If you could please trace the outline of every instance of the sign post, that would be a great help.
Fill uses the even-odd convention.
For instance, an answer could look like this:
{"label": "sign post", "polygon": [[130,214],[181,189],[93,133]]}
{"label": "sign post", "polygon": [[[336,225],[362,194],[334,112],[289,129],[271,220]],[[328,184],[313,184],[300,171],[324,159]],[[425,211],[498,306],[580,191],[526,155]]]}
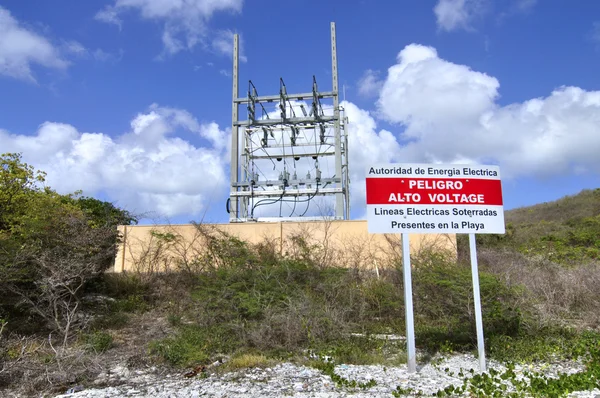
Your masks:
{"label": "sign post", "polygon": [[404,288],[405,306],[406,326],[407,352],[407,359],[408,371],[411,373],[416,371],[416,354],[414,328],[413,302],[412,299],[412,286],[411,269],[410,254],[409,235],[406,233],[402,233],[402,245],[403,267]]}
{"label": "sign post", "polygon": [[482,372],[486,371],[486,367],[484,343],[482,316],[479,285],[478,266],[475,234],[471,233],[469,236],[470,253],[473,287],[474,303],[476,322],[476,327],[478,347],[478,353],[480,369]]}
{"label": "sign post", "polygon": [[469,235],[480,370],[485,371],[485,356],[475,235],[481,233],[492,234],[505,234],[505,227],[500,172],[498,166],[477,165],[405,164],[384,164],[367,167],[366,180],[366,194],[368,229],[370,233],[402,233],[403,264],[406,313],[406,331],[409,372],[414,372],[416,368],[410,256],[408,233],[461,233]]}

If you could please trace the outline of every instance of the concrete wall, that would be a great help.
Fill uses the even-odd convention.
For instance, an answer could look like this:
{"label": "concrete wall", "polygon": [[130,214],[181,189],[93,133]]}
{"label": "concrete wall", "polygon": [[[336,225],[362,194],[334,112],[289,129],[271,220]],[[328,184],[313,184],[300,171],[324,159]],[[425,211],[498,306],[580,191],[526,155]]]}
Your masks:
{"label": "concrete wall", "polygon": [[[325,266],[332,265],[370,269],[380,269],[389,265],[391,261],[401,258],[401,234],[368,234],[366,220],[353,221],[268,222],[252,223],[206,224],[198,228],[192,225],[124,226],[118,227],[124,236],[112,272],[136,271],[147,272],[164,272],[184,268],[197,270],[211,260],[207,247],[207,236],[222,236],[221,231],[252,244],[270,244],[279,254],[295,256],[308,256]],[[411,256],[432,248],[445,250],[452,256],[456,256],[456,236],[444,234],[410,234]]]}

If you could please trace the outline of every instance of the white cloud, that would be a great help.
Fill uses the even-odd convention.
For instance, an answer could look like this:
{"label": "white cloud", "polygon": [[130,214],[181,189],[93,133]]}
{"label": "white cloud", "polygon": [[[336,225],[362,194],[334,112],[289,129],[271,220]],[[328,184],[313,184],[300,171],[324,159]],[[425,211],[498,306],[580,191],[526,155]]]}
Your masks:
{"label": "white cloud", "polygon": [[366,189],[364,182],[366,168],[373,163],[391,163],[405,161],[400,157],[401,147],[393,133],[384,129],[378,131],[375,119],[368,111],[364,110],[349,102],[341,102],[349,121],[348,127],[349,165],[351,183],[350,188],[351,208],[357,209],[364,208]]}
{"label": "white cloud", "polygon": [[118,54],[111,53],[98,48],[98,49],[92,51],[88,49],[78,42],[73,40],[69,41],[65,41],[61,47],[62,53],[70,54],[78,58],[83,59],[91,59],[102,62],[106,62],[110,61],[114,62],[120,60],[123,54],[121,49]]}
{"label": "white cloud", "polygon": [[[234,32],[230,30],[221,30],[216,33],[211,43],[213,50],[222,55],[228,56],[229,57],[233,57],[233,44]],[[239,60],[242,62],[247,62],[247,58],[243,52],[243,41],[241,35],[240,37]]]}
{"label": "white cloud", "polygon": [[447,62],[439,58],[435,48],[412,44],[405,47],[397,57],[398,63],[390,68],[378,101],[378,107],[382,117],[391,122],[410,123],[406,135],[418,136],[423,127],[434,124],[444,124],[451,121],[473,120],[493,106],[499,84],[496,79],[482,73],[471,71],[468,67]]}
{"label": "white cloud", "polygon": [[[114,5],[108,6],[96,14],[96,19],[105,22],[122,26],[120,15],[128,10],[137,10],[143,19],[154,20],[164,22],[162,37],[165,53],[174,54],[185,49],[190,49],[201,43],[205,45],[210,44],[206,42],[207,32],[207,23],[214,13],[223,11],[240,12],[243,4],[243,0],[130,0],[115,0]],[[212,45],[219,47],[219,43]]]}
{"label": "white cloud", "polygon": [[497,104],[499,83],[495,78],[439,58],[435,49],[414,44],[406,47],[398,56],[398,64],[390,67],[378,103],[378,115],[388,121],[403,127],[402,138],[408,141],[397,155],[402,161],[445,162],[498,162],[506,176],[522,176],[562,174],[584,169],[593,172],[600,172],[600,159],[596,154],[600,139],[597,128],[600,123],[600,91],[588,91],[575,87],[560,87],[547,96],[505,106]]}
{"label": "white cloud", "polygon": [[[48,173],[47,181],[50,186],[64,193],[82,189],[87,196],[103,192],[120,205],[137,212],[154,211],[160,216],[172,217],[179,215],[197,216],[215,195],[225,193],[229,178],[226,174],[230,136],[230,132],[221,130],[215,123],[200,124],[190,113],[182,110],[152,105],[147,112],[138,114],[131,122],[131,131],[115,138],[106,134],[81,132],[71,125],[52,122],[43,123],[35,134],[19,135],[0,130],[0,138],[4,152],[22,152],[25,161]],[[182,139],[185,133],[191,135],[189,140]]]}
{"label": "white cloud", "polygon": [[48,39],[22,26],[11,14],[8,10],[0,6],[0,74],[19,79],[35,82],[35,78],[31,69],[32,64],[36,64],[44,67],[61,70],[67,68],[68,62],[62,58],[57,49],[52,45]]}
{"label": "white cloud", "polygon": [[113,7],[107,6],[106,8],[97,12],[94,18],[99,21],[107,23],[117,25],[120,31],[122,28],[122,20],[119,18],[118,13]]}
{"label": "white cloud", "polygon": [[537,4],[537,0],[511,0],[511,2],[507,8],[503,11],[499,13],[497,20],[500,24],[505,18],[520,14],[529,14],[534,8]]}
{"label": "white cloud", "polygon": [[471,23],[477,18],[483,15],[488,10],[488,0],[439,0],[434,9],[437,20],[437,24],[440,29],[447,31],[451,31],[459,29],[471,30],[472,28]]}
{"label": "white cloud", "polygon": [[359,94],[364,97],[370,97],[377,96],[384,82],[379,78],[379,72],[374,70],[368,69],[362,75],[358,82]]}
{"label": "white cloud", "polygon": [[92,58],[97,61],[104,62],[117,62],[121,60],[123,56],[124,52],[121,48],[118,52],[119,53],[113,53],[105,51],[101,49],[97,49],[91,52],[91,54]]}
{"label": "white cloud", "polygon": [[515,8],[519,11],[522,12],[528,12],[532,10],[535,6],[537,4],[537,0],[516,0]]}
{"label": "white cloud", "polygon": [[77,56],[86,56],[88,52],[88,50],[80,43],[76,41],[72,40],[64,43],[63,46],[64,50],[69,53],[73,54]]}

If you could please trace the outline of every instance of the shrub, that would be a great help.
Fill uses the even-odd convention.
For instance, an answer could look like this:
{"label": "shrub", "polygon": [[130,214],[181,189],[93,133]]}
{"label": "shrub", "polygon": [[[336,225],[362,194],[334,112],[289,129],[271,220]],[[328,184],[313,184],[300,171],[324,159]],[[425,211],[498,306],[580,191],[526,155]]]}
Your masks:
{"label": "shrub", "polygon": [[[413,272],[414,278],[413,282],[415,315],[415,327],[418,331],[417,336],[419,342],[431,349],[439,349],[442,345],[449,342],[456,345],[466,347],[473,346],[476,342],[475,319],[473,300],[472,277],[470,268],[450,263],[442,262],[428,267],[416,268]],[[484,330],[487,336],[495,335],[516,336],[522,331],[523,314],[519,307],[519,292],[514,288],[507,287],[497,276],[480,270],[479,276]]]}
{"label": "shrub", "polygon": [[97,354],[105,352],[113,346],[113,339],[112,335],[106,332],[100,331],[95,331],[95,332],[84,335],[84,341],[86,345],[86,349],[93,352],[97,353]]}

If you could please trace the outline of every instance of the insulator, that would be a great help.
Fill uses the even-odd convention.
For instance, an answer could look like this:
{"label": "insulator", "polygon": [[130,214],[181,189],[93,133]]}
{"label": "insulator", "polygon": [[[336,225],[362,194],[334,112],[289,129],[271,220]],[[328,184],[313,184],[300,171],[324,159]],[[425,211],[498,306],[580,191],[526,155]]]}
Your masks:
{"label": "insulator", "polygon": [[322,144],[325,142],[325,126],[324,128],[323,124],[319,124],[320,130],[320,140]]}

